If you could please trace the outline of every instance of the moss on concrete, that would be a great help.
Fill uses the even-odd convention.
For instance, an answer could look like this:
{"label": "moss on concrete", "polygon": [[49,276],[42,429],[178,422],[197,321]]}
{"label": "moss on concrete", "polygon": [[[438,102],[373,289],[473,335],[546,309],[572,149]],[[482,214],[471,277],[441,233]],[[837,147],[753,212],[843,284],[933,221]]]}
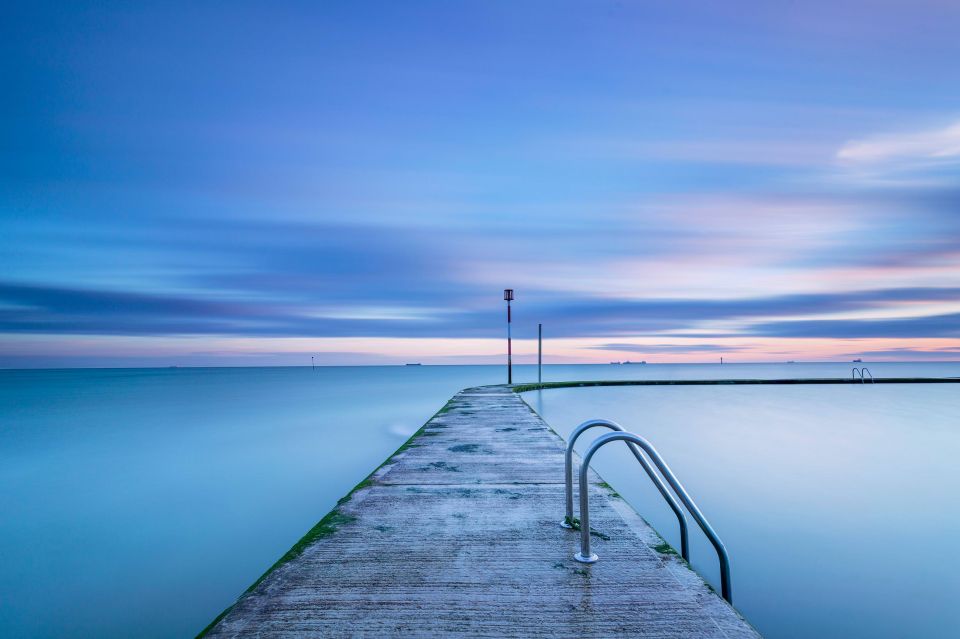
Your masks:
{"label": "moss on concrete", "polygon": [[[243,596],[250,592],[279,567],[300,555],[306,547],[315,541],[334,534],[340,526],[354,522],[356,517],[340,512],[340,507],[352,499],[356,492],[373,484],[375,475],[384,467],[392,462],[395,457],[415,445],[414,440],[424,433],[426,426],[435,418],[453,409],[454,402],[452,398],[432,416],[379,466],[338,501],[336,506],[329,512],[279,559],[242,593],[240,598],[224,610],[207,626],[197,635],[197,639],[204,637],[215,625],[229,613]],[[447,470],[460,470],[454,467]]]}
{"label": "moss on concrete", "polygon": [[[592,380],[519,384],[508,387],[514,392],[521,393],[537,390],[564,388],[605,386],[660,386],[747,385],[800,385],[861,384],[860,379],[840,378],[798,378],[776,379],[703,379],[699,380],[689,379],[665,380]],[[925,377],[905,377],[903,378],[876,378],[873,383],[882,384],[951,383],[960,383],[960,377],[929,378]]]}
{"label": "moss on concrete", "polygon": [[665,542],[653,546],[653,549],[657,552],[661,554],[679,556],[679,554],[669,543]]}
{"label": "moss on concrete", "polygon": [[[572,526],[573,530],[581,530],[581,523],[579,518],[575,517],[571,519],[565,516],[564,521]],[[590,530],[590,535],[605,541],[608,541],[612,538],[592,527]]]}
{"label": "moss on concrete", "polygon": [[[279,559],[245,591],[244,595],[250,592],[255,588],[270,574],[276,569],[297,557],[311,544],[317,540],[331,535],[342,526],[357,521],[354,516],[339,512],[339,507],[328,513],[305,535]],[[235,603],[226,609],[196,636],[201,638],[218,623],[235,605]]]}
{"label": "moss on concrete", "polygon": [[611,485],[604,481],[598,485],[608,491],[609,496],[622,499],[622,497]]}

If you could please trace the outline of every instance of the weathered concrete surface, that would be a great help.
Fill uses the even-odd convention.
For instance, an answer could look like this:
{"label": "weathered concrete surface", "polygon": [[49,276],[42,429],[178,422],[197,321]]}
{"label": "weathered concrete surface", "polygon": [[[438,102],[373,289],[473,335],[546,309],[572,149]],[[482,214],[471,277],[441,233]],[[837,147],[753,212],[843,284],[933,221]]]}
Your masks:
{"label": "weathered concrete surface", "polygon": [[563,512],[563,441],[514,393],[500,386],[464,390],[422,429],[420,434],[339,507],[341,524],[335,531],[314,541],[299,556],[272,572],[207,633],[211,637],[396,636],[535,636],[752,637],[760,636],[677,557],[652,550],[663,541],[627,506],[594,478],[590,504],[593,528],[605,536],[594,541],[601,561],[588,567],[573,561],[579,534],[559,527]]}

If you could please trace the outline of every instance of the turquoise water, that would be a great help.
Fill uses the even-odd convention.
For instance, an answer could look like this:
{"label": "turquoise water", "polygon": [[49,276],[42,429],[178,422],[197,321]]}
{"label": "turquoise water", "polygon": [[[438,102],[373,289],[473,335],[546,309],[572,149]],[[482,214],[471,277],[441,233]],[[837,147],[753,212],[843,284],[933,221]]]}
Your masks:
{"label": "turquoise water", "polygon": [[461,387],[502,381],[500,367],[346,367],[342,368],[268,368],[0,371],[0,571],[0,637],[182,637],[195,635],[321,518],[339,499],[389,455]]}
{"label": "turquoise water", "polygon": [[[956,509],[960,487],[960,387],[950,384],[865,386],[758,386],[570,388],[524,393],[524,397],[563,437],[586,418],[608,418],[647,438],[660,451],[721,536],[731,556],[735,604],[764,635],[771,638],[954,638],[960,628],[960,550],[960,512]],[[676,519],[625,448],[612,443],[597,454],[593,465],[672,545],[680,548]],[[960,364],[867,364],[875,376],[960,376]],[[719,584],[716,554],[692,521],[691,548],[694,567],[714,584]],[[772,370],[817,372],[811,376],[837,376],[852,365],[797,365]],[[605,430],[594,430],[581,437],[580,452]],[[752,368],[762,374],[730,377],[766,376],[772,369]],[[598,541],[594,550],[603,558],[603,543]]]}
{"label": "turquoise water", "polygon": [[[502,366],[167,369],[0,371],[0,637],[178,637],[194,635],[274,562],[343,496],[462,387],[505,381]],[[956,598],[958,567],[945,540],[959,532],[951,510],[957,473],[944,474],[944,464],[956,456],[957,387],[812,387],[809,396],[791,387],[553,390],[524,396],[562,430],[585,415],[619,418],[631,428],[642,415],[651,426],[644,431],[664,451],[731,546],[738,605],[771,636],[812,636],[801,629],[862,627],[865,611],[879,610],[885,621],[891,606],[944,619],[945,599]],[[544,381],[569,379],[848,376],[851,364],[786,366],[748,365],[545,366]],[[869,365],[876,375],[960,375],[960,365]],[[659,503],[637,492],[637,507],[672,541],[670,520],[657,520]],[[851,557],[876,586],[865,587],[826,558]],[[612,480],[625,495],[644,488],[632,467]],[[825,451],[838,444],[830,436],[843,435],[841,453],[815,454],[810,440],[817,434]],[[709,547],[693,546],[697,565],[710,574]],[[786,484],[790,499],[771,511],[769,499]],[[534,367],[515,367],[515,382],[535,381]],[[905,430],[911,455],[897,455]],[[849,485],[841,460],[859,473]],[[924,481],[924,491],[916,498],[906,487]],[[878,427],[899,439],[875,437]],[[814,584],[816,593],[789,584]],[[940,594],[926,585],[938,579]],[[882,628],[878,636],[902,636]],[[853,603],[837,593],[852,591]]]}

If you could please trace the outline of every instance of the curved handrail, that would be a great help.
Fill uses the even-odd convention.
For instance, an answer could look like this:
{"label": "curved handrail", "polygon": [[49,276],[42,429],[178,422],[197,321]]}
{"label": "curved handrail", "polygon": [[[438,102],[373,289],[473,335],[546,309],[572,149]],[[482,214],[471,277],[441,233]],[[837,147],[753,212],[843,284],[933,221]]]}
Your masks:
{"label": "curved handrail", "polygon": [[857,367],[853,367],[851,373],[852,379],[855,383],[858,374],[860,375],[861,383],[863,383],[863,375],[861,369]]}
{"label": "curved handrail", "polygon": [[628,432],[613,432],[601,436],[593,443],[583,459],[579,475],[581,530],[581,550],[573,558],[579,562],[590,563],[597,561],[598,557],[590,551],[590,530],[589,519],[588,474],[590,462],[597,451],[603,446],[611,442],[621,440],[636,444],[646,452],[674,490],[716,550],[720,565],[722,597],[732,604],[732,593],[728,555],[724,545],[669,467],[652,445],[642,437]]}
{"label": "curved handrail", "polygon": [[867,367],[862,367],[861,370],[861,377],[862,381],[863,379],[864,374],[868,375],[871,379],[871,383],[875,383],[874,378],[872,374]]}
{"label": "curved handrail", "polygon": [[[568,529],[573,529],[573,470],[572,472],[574,445],[581,434],[593,427],[604,427],[619,432],[624,432],[623,428],[618,424],[609,420],[597,419],[583,422],[573,430],[568,440],[565,456],[565,488],[566,510],[565,518],[560,525]],[[688,526],[682,510],[676,500],[633,443],[627,442],[628,447],[655,485],[678,519],[681,542],[681,556],[689,562]]]}

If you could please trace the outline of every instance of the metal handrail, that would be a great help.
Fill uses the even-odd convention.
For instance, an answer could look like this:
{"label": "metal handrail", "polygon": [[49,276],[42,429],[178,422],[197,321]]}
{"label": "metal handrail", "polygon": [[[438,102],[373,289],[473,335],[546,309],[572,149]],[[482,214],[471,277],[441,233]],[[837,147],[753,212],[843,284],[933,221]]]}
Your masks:
{"label": "metal handrail", "polygon": [[[593,427],[603,427],[620,432],[625,432],[619,424],[608,420],[598,419],[585,421],[574,430],[569,437],[565,455],[565,487],[566,511],[564,520],[560,524],[564,529],[574,529],[573,498],[573,461],[574,445],[582,433]],[[678,519],[681,542],[681,554],[684,559],[689,561],[688,529],[686,519],[680,506],[665,485],[633,443],[627,442],[628,447],[655,485]]]}
{"label": "metal handrail", "polygon": [[588,484],[588,474],[590,462],[597,451],[608,443],[621,440],[636,444],[649,456],[693,517],[716,550],[720,565],[722,597],[732,604],[732,593],[728,555],[724,545],[672,471],[653,446],[644,438],[628,432],[613,432],[601,436],[593,443],[583,459],[580,469],[579,478],[581,527],[581,549],[573,558],[580,563],[595,563],[598,559],[597,555],[592,553],[590,547],[590,538]]}
{"label": "metal handrail", "polygon": [[854,367],[852,370],[852,378],[855,382],[858,374],[859,374],[862,384],[865,383],[865,375],[869,375],[871,379],[871,383],[875,383],[874,378],[868,368],[864,367],[860,368]]}
{"label": "metal handrail", "polygon": [[871,383],[875,383],[872,374],[867,367],[862,367],[861,370],[861,378],[863,381],[863,376],[864,374],[869,375],[871,379]]}

